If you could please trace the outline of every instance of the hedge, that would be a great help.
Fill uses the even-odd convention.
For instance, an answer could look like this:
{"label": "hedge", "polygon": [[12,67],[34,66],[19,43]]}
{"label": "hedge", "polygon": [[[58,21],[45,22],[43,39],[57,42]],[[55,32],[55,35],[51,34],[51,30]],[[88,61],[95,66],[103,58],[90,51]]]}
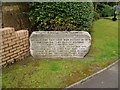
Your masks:
{"label": "hedge", "polygon": [[97,10],[96,10],[100,15],[102,17],[106,17],[115,15],[114,14],[114,8],[108,5],[104,4],[98,4]]}
{"label": "hedge", "polygon": [[76,2],[33,2],[29,4],[30,10],[30,12],[28,13],[30,17],[30,21],[32,22],[32,26],[33,26],[35,30],[46,31],[69,31],[73,30],[86,31],[90,31],[92,28],[94,14],[93,7],[93,3],[91,2],[78,2],[80,3]]}
{"label": "hedge", "polygon": [[96,20],[100,19],[100,14],[94,11],[94,20]]}

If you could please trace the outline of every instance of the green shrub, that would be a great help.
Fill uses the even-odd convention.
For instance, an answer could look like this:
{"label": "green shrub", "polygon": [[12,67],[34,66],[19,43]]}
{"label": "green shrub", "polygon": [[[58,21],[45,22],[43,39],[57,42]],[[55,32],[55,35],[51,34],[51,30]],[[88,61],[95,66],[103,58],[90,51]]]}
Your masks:
{"label": "green shrub", "polygon": [[93,3],[87,2],[82,2],[84,3],[80,2],[81,3],[75,2],[43,2],[39,3],[37,2],[33,2],[35,3],[30,3],[30,6],[29,4],[31,11],[29,13],[30,17],[30,21],[31,21],[34,28],[38,30],[51,31],[51,30],[54,31],[64,31],[64,30],[68,31],[75,30],[79,30],[90,31],[92,27],[93,17],[94,16],[93,13]]}
{"label": "green shrub", "polygon": [[94,11],[94,20],[98,20],[100,18],[100,14]]}
{"label": "green shrub", "polygon": [[113,16],[114,14],[114,8],[108,5],[103,4],[99,4],[97,8],[97,12],[101,15],[100,16],[104,17]]}

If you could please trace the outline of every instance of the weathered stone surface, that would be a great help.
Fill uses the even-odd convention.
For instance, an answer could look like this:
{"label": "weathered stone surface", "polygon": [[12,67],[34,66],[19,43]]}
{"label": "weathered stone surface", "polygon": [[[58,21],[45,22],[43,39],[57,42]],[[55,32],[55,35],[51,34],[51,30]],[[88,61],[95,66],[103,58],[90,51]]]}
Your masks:
{"label": "weathered stone surface", "polygon": [[31,55],[35,58],[82,58],[88,53],[91,43],[91,37],[89,33],[84,31],[69,31],[71,32],[67,31],[36,31],[32,33],[30,37],[30,49]]}

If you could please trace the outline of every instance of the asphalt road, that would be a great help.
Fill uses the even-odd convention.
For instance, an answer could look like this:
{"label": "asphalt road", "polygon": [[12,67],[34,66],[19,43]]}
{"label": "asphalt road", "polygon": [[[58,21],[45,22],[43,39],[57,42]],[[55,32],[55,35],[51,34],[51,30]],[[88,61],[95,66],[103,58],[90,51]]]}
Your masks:
{"label": "asphalt road", "polygon": [[[106,70],[99,74],[88,80],[81,84],[79,84],[73,88],[118,88],[118,63],[116,64],[107,70]],[[119,63],[120,65],[120,62]]]}

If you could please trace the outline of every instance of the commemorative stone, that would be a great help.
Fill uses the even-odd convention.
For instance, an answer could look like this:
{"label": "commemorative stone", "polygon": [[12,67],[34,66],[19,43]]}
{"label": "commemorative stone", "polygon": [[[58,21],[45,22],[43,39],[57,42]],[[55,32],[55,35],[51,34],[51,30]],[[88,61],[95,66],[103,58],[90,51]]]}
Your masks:
{"label": "commemorative stone", "polygon": [[30,51],[31,55],[35,58],[83,58],[88,52],[90,48],[91,42],[91,37],[89,33],[85,31],[36,31],[32,33],[30,37]]}

